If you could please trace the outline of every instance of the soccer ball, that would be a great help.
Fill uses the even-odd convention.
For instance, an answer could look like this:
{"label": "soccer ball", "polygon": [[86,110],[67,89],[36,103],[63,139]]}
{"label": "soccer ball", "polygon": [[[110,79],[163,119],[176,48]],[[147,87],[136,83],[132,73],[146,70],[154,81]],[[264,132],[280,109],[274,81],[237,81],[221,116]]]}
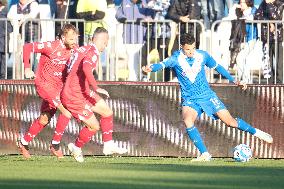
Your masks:
{"label": "soccer ball", "polygon": [[237,145],[234,149],[234,160],[238,162],[245,162],[249,161],[252,157],[252,151],[248,145],[244,144],[239,144],[241,145]]}

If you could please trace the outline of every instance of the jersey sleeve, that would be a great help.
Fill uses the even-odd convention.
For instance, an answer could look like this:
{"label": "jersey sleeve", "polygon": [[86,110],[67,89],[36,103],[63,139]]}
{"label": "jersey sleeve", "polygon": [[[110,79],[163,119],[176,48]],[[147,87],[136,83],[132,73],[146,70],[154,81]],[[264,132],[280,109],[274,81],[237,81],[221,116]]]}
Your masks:
{"label": "jersey sleeve", "polygon": [[159,71],[159,70],[170,67],[171,68],[172,66],[173,68],[176,63],[175,59],[172,55],[171,57],[164,59],[162,62],[154,64],[151,65],[152,71],[153,72]]}
{"label": "jersey sleeve", "polygon": [[29,68],[30,66],[30,55],[32,52],[37,53],[47,54],[52,50],[52,46],[51,42],[46,42],[40,43],[42,42],[35,42],[31,43],[28,43],[24,44],[23,49],[23,58],[24,68]]}
{"label": "jersey sleeve", "polygon": [[93,75],[93,71],[95,70],[96,60],[94,60],[96,56],[95,54],[92,58],[86,57],[83,59],[83,71],[89,84],[91,85],[94,91],[96,91],[98,88],[97,83]]}
{"label": "jersey sleeve", "polygon": [[204,53],[204,57],[206,64],[207,67],[215,69],[218,65],[218,64],[213,57],[206,52]]}

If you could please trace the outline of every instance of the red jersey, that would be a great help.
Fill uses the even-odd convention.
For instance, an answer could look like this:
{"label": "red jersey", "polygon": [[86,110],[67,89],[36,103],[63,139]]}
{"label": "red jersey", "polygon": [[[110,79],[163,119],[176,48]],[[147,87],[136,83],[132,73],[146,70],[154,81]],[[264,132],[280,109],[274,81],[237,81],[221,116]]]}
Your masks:
{"label": "red jersey", "polygon": [[74,53],[70,59],[70,63],[68,65],[68,76],[65,83],[62,94],[61,98],[66,102],[66,101],[74,103],[78,102],[79,103],[84,99],[90,97],[90,85],[95,91],[98,87],[96,81],[93,75],[93,71],[95,70],[98,59],[99,53],[97,49],[94,45],[86,45],[88,46],[83,46],[75,50]]}
{"label": "red jersey", "polygon": [[23,54],[24,68],[30,68],[30,63],[29,61],[31,52],[41,53],[41,55],[37,69],[35,81],[36,85],[38,85],[42,83],[46,83],[53,88],[59,89],[61,90],[66,77],[67,76],[66,71],[67,60],[69,59],[71,54],[71,50],[66,48],[61,40],[58,40],[50,42],[40,42],[28,43],[24,45]]}

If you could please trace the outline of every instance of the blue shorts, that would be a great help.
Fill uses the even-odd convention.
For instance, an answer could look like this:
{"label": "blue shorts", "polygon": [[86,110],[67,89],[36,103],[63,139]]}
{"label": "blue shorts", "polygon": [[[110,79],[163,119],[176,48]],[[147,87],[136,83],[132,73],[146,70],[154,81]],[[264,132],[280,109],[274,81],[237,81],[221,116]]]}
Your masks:
{"label": "blue shorts", "polygon": [[211,95],[207,97],[199,99],[194,99],[186,98],[186,97],[182,99],[182,106],[187,106],[193,108],[198,113],[198,117],[199,116],[204,112],[209,116],[213,118],[214,119],[220,119],[215,114],[221,110],[226,109],[225,105],[222,102],[216,95]]}

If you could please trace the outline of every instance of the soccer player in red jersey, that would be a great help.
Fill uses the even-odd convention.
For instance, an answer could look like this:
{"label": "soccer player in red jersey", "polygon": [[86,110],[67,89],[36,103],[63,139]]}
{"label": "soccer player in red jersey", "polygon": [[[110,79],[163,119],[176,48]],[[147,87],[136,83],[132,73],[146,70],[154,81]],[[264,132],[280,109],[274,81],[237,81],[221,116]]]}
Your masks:
{"label": "soccer player in red jersey", "polygon": [[[109,106],[106,103],[104,99],[99,96],[100,93],[109,97],[108,91],[98,87],[92,72],[95,70],[99,55],[107,46],[109,37],[107,30],[99,26],[94,32],[92,42],[92,44],[76,49],[74,53],[70,59],[70,63],[68,65],[68,76],[61,94],[61,99],[63,104],[72,114],[76,119],[82,121],[85,125],[80,132],[78,137],[75,142],[68,144],[68,147],[77,162],[83,162],[84,160],[81,149],[101,127],[104,146],[103,152],[106,156],[115,153],[122,154],[127,152],[127,149],[116,146],[112,140],[113,124],[113,113]],[[100,123],[95,116],[94,112],[101,115]]]}
{"label": "soccer player in red jersey", "polygon": [[[65,129],[72,115],[69,111],[65,109],[60,100],[60,94],[67,75],[67,60],[69,60],[74,48],[77,47],[77,40],[78,36],[76,28],[72,24],[67,24],[63,26],[60,39],[50,42],[37,42],[25,44],[23,48],[23,59],[25,71],[25,78],[31,78],[35,77],[35,85],[38,95],[42,98],[41,111],[41,115],[31,125],[29,129],[22,138],[19,139],[17,143],[22,155],[26,158],[31,158],[29,151],[28,144],[50,121],[58,108],[62,114],[59,115],[54,135],[50,145],[50,149],[52,153],[59,158],[63,158],[63,154],[59,148],[59,144]],[[30,69],[30,54],[33,53],[41,53],[41,55],[37,69],[36,74]]]}

